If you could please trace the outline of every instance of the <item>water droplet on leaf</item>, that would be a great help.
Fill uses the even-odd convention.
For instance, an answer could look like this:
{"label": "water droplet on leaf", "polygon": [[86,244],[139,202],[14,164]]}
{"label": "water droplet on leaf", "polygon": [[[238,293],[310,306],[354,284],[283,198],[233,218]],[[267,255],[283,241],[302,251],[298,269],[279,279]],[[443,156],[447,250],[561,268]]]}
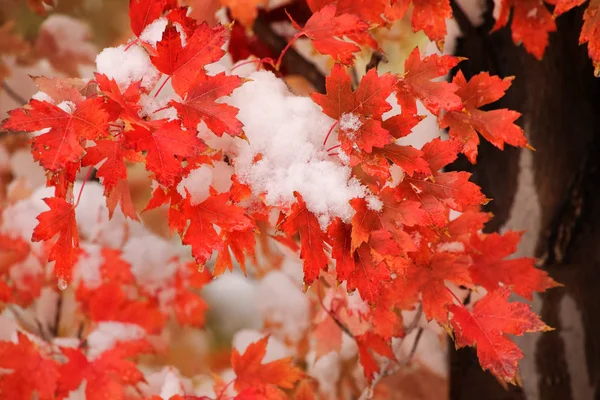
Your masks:
{"label": "water droplet on leaf", "polygon": [[58,285],[59,290],[63,291],[67,289],[68,285],[65,279],[60,278],[59,277],[57,287]]}
{"label": "water droplet on leaf", "polygon": [[302,289],[301,289],[303,293],[305,293],[310,289],[310,285],[305,282],[304,283]]}

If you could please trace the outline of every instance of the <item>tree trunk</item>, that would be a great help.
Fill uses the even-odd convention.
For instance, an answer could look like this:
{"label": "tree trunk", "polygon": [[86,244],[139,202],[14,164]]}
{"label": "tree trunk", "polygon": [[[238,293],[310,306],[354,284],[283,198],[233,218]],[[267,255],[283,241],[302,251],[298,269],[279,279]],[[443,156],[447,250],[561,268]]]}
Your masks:
{"label": "tree trunk", "polygon": [[[481,146],[477,165],[471,166],[463,157],[454,164],[455,169],[469,170],[486,195],[494,199],[486,208],[496,216],[486,229],[490,231],[509,229],[528,231],[519,250],[519,256],[534,256],[540,258],[539,265],[565,286],[551,290],[535,299],[533,307],[554,330],[518,341],[524,348],[526,358],[521,366],[523,387],[506,390],[478,366],[474,351],[455,350],[451,356],[451,383],[450,396],[452,400],[474,399],[592,400],[600,397],[600,80],[593,76],[593,68],[585,46],[578,46],[578,37],[581,30],[583,8],[579,7],[557,19],[558,31],[550,35],[550,45],[542,61],[538,61],[512,43],[509,28],[489,34],[493,21],[488,10],[485,26],[474,28],[461,23],[465,36],[458,42],[457,55],[470,58],[459,66],[467,78],[484,70],[504,77],[514,75],[516,79],[506,97],[491,106],[517,110],[523,114],[519,121],[536,151],[508,148],[503,152],[486,143]],[[455,7],[455,12],[460,22],[460,10]]]}

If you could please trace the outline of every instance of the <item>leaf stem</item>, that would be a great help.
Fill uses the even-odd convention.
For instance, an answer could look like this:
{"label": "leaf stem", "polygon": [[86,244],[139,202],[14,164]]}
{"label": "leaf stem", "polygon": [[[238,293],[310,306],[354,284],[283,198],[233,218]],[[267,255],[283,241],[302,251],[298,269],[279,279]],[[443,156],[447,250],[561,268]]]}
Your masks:
{"label": "leaf stem", "polygon": [[76,202],[75,207],[77,207],[80,201],[84,187],[86,183],[89,179],[94,169],[94,166],[90,166],[90,167],[83,182],[82,183]]}
{"label": "leaf stem", "polygon": [[446,289],[453,297],[461,307],[464,307],[464,305],[463,303],[448,287],[446,287]]}
{"label": "leaf stem", "polygon": [[287,51],[296,40],[303,35],[305,34],[301,32],[299,32],[294,35],[281,52],[278,59],[275,68],[278,72],[283,58],[283,57]]}
{"label": "leaf stem", "polygon": [[338,125],[339,121],[336,121],[331,127],[328,132],[324,140],[323,145],[324,146],[326,145],[329,138],[335,127]]}
{"label": "leaf stem", "polygon": [[124,51],[128,51],[132,46],[139,43],[139,38],[136,38],[136,39],[128,43],[124,50]]}
{"label": "leaf stem", "polygon": [[156,98],[166,84],[171,78],[171,76],[168,76],[165,80],[161,85],[157,91],[154,96],[154,98]]}

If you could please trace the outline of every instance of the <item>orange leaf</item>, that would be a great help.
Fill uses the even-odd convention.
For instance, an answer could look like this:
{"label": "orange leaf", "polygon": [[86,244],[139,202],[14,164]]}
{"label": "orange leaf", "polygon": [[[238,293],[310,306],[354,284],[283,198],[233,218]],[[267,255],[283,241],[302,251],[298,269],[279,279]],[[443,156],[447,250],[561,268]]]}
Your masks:
{"label": "orange leaf", "polygon": [[292,365],[292,357],[276,360],[262,365],[262,361],[266,353],[266,348],[269,336],[249,345],[244,354],[240,354],[235,348],[232,353],[232,367],[236,375],[234,386],[237,391],[240,392],[246,389],[256,387],[264,387],[268,385],[274,385],[282,388],[289,389],[293,387],[295,383],[303,377],[303,372],[298,368]]}

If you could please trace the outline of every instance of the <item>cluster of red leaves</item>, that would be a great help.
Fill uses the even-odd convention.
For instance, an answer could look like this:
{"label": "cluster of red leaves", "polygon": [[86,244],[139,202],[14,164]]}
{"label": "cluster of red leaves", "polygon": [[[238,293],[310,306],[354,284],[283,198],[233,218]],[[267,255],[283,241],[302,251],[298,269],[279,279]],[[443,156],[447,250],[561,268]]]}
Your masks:
{"label": "cluster of red leaves", "polygon": [[[313,14],[302,28],[292,21],[298,32],[293,40],[301,36],[306,36],[312,39],[316,50],[323,54],[331,55],[336,61],[349,64],[353,61],[352,53],[360,49],[354,44],[340,39],[345,37],[358,44],[377,47],[368,31],[376,26],[386,26],[403,17],[410,11],[412,28],[416,32],[421,30],[442,49],[447,31],[445,21],[453,16],[450,0],[305,0]],[[511,22],[512,37],[515,44],[523,44],[526,50],[538,59],[542,58],[549,41],[549,34],[557,30],[555,19],[562,14],[586,2],[582,0],[502,0],[498,17],[492,31],[498,30]],[[595,67],[595,74],[600,77],[600,1],[591,0],[584,14],[584,22],[578,43],[588,45],[588,53]],[[245,26],[250,26],[257,15],[254,8],[252,13],[248,12],[246,3],[265,5],[262,1],[245,2],[225,0],[220,2],[231,9],[233,17],[240,20]],[[547,4],[555,7],[552,13]],[[236,44],[244,43],[239,37]]]}
{"label": "cluster of red leaves", "polygon": [[[392,360],[391,339],[405,334],[400,312],[421,302],[425,315],[455,333],[457,346],[476,345],[482,365],[503,380],[514,381],[521,354],[505,335],[549,329],[525,305],[506,302],[510,291],[528,298],[557,284],[543,272],[535,268],[533,259],[505,259],[515,251],[520,234],[490,235],[479,233],[489,216],[478,210],[488,201],[466,172],[441,172],[461,151],[474,163],[480,135],[498,147],[528,145],[521,129],[513,123],[520,115],[510,110],[483,111],[478,109],[501,98],[512,82],[482,73],[468,81],[459,73],[451,83],[437,81],[459,63],[458,57],[432,55],[422,58],[417,49],[407,58],[404,75],[367,73],[355,90],[343,65],[350,64],[359,45],[378,47],[367,31],[371,25],[401,17],[409,6],[405,2],[310,1],[314,13],[297,35],[309,37],[320,52],[331,55],[337,63],[327,81],[327,94],[313,94],[313,99],[334,121],[341,150],[349,156],[353,176],[370,189],[380,203],[377,207],[358,197],[350,202],[356,213],[352,221],[333,220],[325,232],[298,193],[296,203],[282,207],[277,227],[287,236],[282,241],[299,237],[306,285],[318,279],[333,264],[332,279],[357,292],[370,306],[368,312],[350,312],[343,292],[336,293],[336,304],[317,328],[337,326],[339,335],[327,338],[322,350],[340,348],[342,323],[358,343],[360,361],[370,381],[379,370],[373,352]],[[245,80],[222,73],[210,77],[203,68],[223,57],[227,28],[198,23],[186,16],[186,9],[164,0],[132,0],[130,10],[132,30],[154,64],[183,101],[170,101],[180,118],[151,120],[140,116],[139,94],[154,92],[137,81],[122,91],[116,82],[100,74],[87,84],[57,80],[53,90],[44,90],[57,103],[67,101],[73,106],[70,113],[49,102],[32,100],[24,108],[12,111],[2,127],[13,131],[40,132],[32,140],[33,156],[47,172],[49,186],[55,187],[55,196],[44,200],[50,209],[40,215],[32,240],[52,243],[48,255],[58,278],[67,282],[80,253],[76,219],[77,200],[72,189],[80,168],[97,166],[110,213],[119,205],[126,216],[137,219],[128,189],[126,162],[143,163],[157,185],[147,209],[169,205],[169,224],[191,248],[193,257],[201,266],[217,251],[215,275],[233,267],[230,250],[243,269],[246,256],[254,255],[257,220],[267,221],[268,206],[245,208],[252,191],[234,178],[231,190],[221,194],[212,189],[209,198],[196,204],[189,193],[182,197],[176,187],[192,169],[226,159],[221,150],[212,149],[197,136],[196,127],[201,120],[215,134],[245,138],[242,125],[236,118],[237,108],[215,101],[232,93]],[[114,250],[106,250],[101,285],[92,291],[80,284],[76,296],[93,321],[113,320],[138,323],[150,332],[159,330],[164,322],[155,300],[134,283],[127,265]],[[302,376],[286,359],[262,365],[266,340],[250,347],[243,356],[234,351],[232,363],[238,377],[235,383],[239,399],[274,398],[279,388],[290,389]],[[38,395],[73,388],[83,379],[101,381],[114,388],[137,383],[140,378],[123,359],[144,351],[136,344],[133,350],[90,361],[75,350],[62,351],[69,361],[45,370],[78,369],[67,383],[54,378],[55,386],[39,386]],[[418,100],[450,130],[450,141],[434,140],[420,149],[398,144],[423,117],[416,114]],[[449,3],[436,4],[414,1],[413,26],[442,41],[446,29],[440,27],[449,12]],[[173,304],[178,320],[197,324],[205,305],[188,290],[196,280],[186,273],[177,279],[177,294]],[[482,285],[489,293],[470,311],[455,298],[447,283],[470,288]],[[146,26],[163,15],[169,22],[155,48],[138,38]],[[33,344],[22,337],[17,345],[4,345],[11,351],[31,352],[28,363],[39,363],[40,353],[31,350]],[[394,93],[403,112],[386,120],[383,115],[392,108],[386,99]],[[32,367],[15,368],[15,387],[25,391],[18,378]],[[391,185],[394,169],[403,171],[401,181]],[[124,287],[139,294],[134,300],[124,294]],[[101,306],[108,295],[114,307]],[[451,210],[463,213],[451,220]]]}
{"label": "cluster of red leaves", "polygon": [[[242,124],[235,118],[237,109],[214,101],[227,95],[244,82],[240,77],[223,75],[209,76],[204,72],[204,66],[219,60],[225,54],[221,48],[227,39],[227,30],[222,26],[211,28],[185,16],[185,8],[176,8],[164,1],[132,1],[130,14],[132,30],[138,36],[148,24],[166,13],[169,23],[155,49],[144,44],[155,66],[171,84],[183,101],[169,104],[177,110],[180,120],[149,120],[140,116],[138,103],[141,94],[151,92],[135,82],[122,92],[115,81],[97,73],[95,80],[82,87],[69,81],[63,81],[49,94],[56,103],[70,101],[75,107],[70,113],[49,102],[33,100],[25,107],[11,112],[10,117],[3,125],[5,129],[30,132],[47,130],[32,140],[33,156],[48,173],[48,186],[55,186],[55,197],[45,200],[51,209],[41,215],[32,240],[47,241],[58,235],[58,240],[50,253],[50,260],[55,262],[56,277],[68,282],[78,255],[78,235],[75,220],[76,199],[73,193],[73,184],[79,168],[101,164],[96,175],[102,180],[110,213],[119,205],[126,216],[137,219],[127,184],[127,162],[142,162],[159,185],[148,207],[153,208],[168,202],[174,212],[170,214],[170,226],[181,234],[184,243],[192,245],[194,256],[199,264],[204,264],[214,250],[225,252],[232,238],[242,238],[249,248],[253,245],[254,222],[227,192],[214,196],[199,204],[193,204],[189,194],[184,198],[176,192],[177,185],[185,175],[198,166],[222,159],[222,155],[210,148],[196,136],[195,128],[201,120],[218,136],[225,134],[243,137]],[[185,27],[187,42],[183,44],[176,25]],[[220,227],[219,234],[212,225]]]}

